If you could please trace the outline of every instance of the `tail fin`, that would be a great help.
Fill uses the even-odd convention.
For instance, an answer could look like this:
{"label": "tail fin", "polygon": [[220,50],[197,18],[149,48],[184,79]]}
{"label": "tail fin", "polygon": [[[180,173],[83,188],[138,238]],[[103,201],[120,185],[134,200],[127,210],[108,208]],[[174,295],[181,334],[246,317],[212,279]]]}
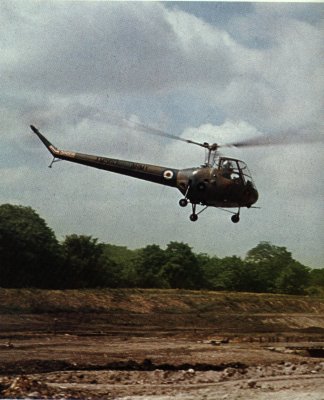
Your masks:
{"label": "tail fin", "polygon": [[57,151],[56,147],[51,144],[39,131],[35,126],[31,125],[30,126],[30,127],[35,134],[36,134],[46,147],[54,157]]}

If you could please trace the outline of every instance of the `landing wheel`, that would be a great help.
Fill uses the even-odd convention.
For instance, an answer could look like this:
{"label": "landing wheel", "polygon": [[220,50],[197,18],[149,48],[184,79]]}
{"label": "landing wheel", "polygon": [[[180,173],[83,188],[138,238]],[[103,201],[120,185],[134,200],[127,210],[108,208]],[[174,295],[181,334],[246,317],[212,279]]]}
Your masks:
{"label": "landing wheel", "polygon": [[234,214],[231,218],[232,222],[234,223],[238,223],[240,219],[239,214]]}
{"label": "landing wheel", "polygon": [[188,204],[188,200],[185,198],[181,199],[180,198],[179,205],[182,207],[186,207]]}
{"label": "landing wheel", "polygon": [[193,222],[198,220],[198,215],[194,213],[190,215],[190,220],[193,221]]}

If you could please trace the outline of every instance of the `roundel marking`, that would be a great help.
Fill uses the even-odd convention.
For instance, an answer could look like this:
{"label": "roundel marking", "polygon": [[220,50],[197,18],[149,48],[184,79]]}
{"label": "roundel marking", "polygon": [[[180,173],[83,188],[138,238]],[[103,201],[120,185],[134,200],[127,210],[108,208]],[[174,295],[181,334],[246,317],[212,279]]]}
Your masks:
{"label": "roundel marking", "polygon": [[164,170],[163,177],[168,180],[172,179],[174,174],[173,173],[171,170],[166,170],[165,172]]}

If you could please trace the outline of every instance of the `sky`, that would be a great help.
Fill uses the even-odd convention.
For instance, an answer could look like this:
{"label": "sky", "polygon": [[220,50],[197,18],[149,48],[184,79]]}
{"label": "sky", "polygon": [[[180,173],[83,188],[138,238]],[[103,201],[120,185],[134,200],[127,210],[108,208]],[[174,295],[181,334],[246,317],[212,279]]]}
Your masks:
{"label": "sky", "polygon": [[[55,232],[59,240],[72,233],[91,235],[100,241],[136,249],[155,243],[164,248],[171,241],[188,243],[195,252],[221,257],[236,255],[243,257],[262,240],[286,247],[298,261],[311,267],[324,267],[324,152],[324,140],[302,144],[300,139],[317,134],[323,140],[323,20],[324,3],[139,2],[73,1],[1,1],[0,5],[0,94],[0,204],[9,203],[33,207]],[[57,163],[49,170],[50,155],[29,128],[32,123],[56,146],[62,149],[154,164],[181,169],[202,164],[204,160],[203,148],[151,135],[112,123],[114,118],[122,118],[201,142],[224,143],[270,134],[280,138],[288,132],[296,137],[296,144],[223,150],[223,155],[244,159],[252,173],[259,193],[258,209],[242,209],[240,223],[232,224],[229,213],[210,207],[194,223],[189,220],[190,209],[179,207],[180,192],[175,189],[66,162]]]}

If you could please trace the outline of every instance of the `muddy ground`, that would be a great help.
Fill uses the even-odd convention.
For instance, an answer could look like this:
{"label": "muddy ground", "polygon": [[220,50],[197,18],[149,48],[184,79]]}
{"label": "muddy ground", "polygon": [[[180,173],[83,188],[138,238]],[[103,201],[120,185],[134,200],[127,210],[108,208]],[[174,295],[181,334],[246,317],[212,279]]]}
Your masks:
{"label": "muddy ground", "polygon": [[302,312],[286,313],[236,313],[229,311],[223,314],[219,313],[212,318],[202,314],[139,312],[72,312],[25,312],[13,311],[0,314],[0,398],[102,399],[163,400],[208,400],[229,399],[324,400],[324,318],[322,313],[312,308],[306,313],[306,305]]}

